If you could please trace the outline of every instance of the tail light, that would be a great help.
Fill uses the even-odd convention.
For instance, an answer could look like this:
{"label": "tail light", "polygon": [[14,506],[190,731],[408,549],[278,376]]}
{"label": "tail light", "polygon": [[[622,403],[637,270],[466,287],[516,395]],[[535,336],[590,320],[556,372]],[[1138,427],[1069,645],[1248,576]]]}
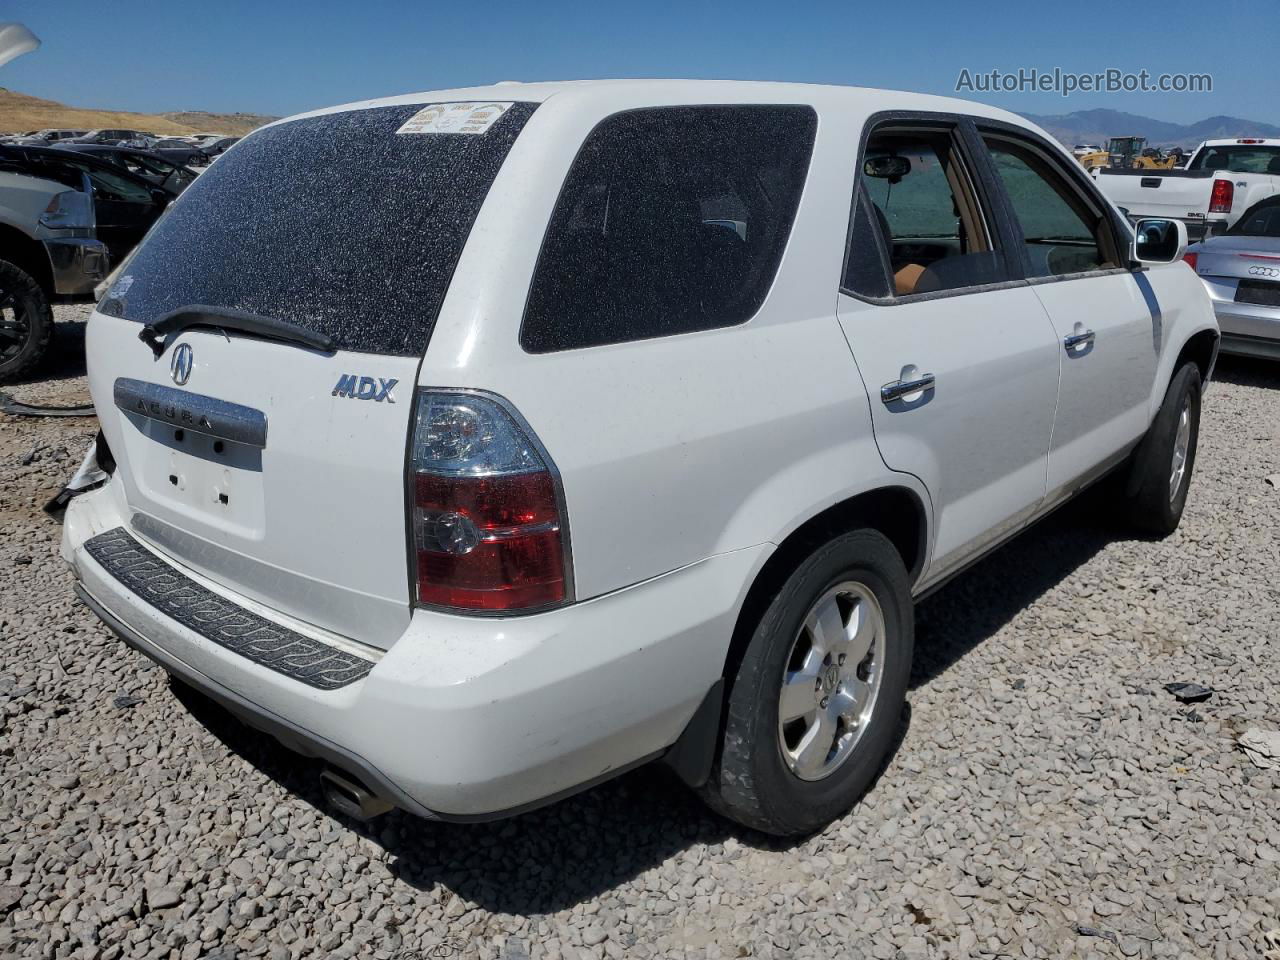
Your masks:
{"label": "tail light", "polygon": [[412,531],[418,605],[475,611],[526,611],[571,600],[565,521],[558,475],[545,451],[512,408],[491,395],[425,390],[418,392],[409,479],[412,502]]}
{"label": "tail light", "polygon": [[1228,179],[1215,179],[1212,190],[1208,213],[1230,213],[1233,204],[1234,184]]}
{"label": "tail light", "polygon": [[1183,260],[1190,266],[1194,273],[1197,269],[1198,253],[1194,252],[1188,252],[1184,254]]}

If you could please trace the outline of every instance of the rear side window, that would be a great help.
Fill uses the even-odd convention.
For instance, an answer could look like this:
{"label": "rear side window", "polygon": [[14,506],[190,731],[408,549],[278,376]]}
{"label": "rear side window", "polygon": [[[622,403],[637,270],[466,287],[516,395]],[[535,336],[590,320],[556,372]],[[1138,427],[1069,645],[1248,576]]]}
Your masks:
{"label": "rear side window", "polygon": [[996,246],[952,128],[919,130],[879,128],[868,137],[859,178],[859,196],[846,271],[845,287],[863,296],[934,294],[999,282],[1009,279],[1002,256]]}
{"label": "rear side window", "polygon": [[809,165],[816,126],[815,111],[804,106],[701,106],[635,110],[607,118],[589,135],[572,166],[550,221],[530,290],[519,341],[528,352],[541,353],[673,335],[743,323],[756,313],[766,296],[787,241]]}
{"label": "rear side window", "polygon": [[515,102],[482,133],[397,132],[425,106],[418,104],[347,111],[295,120],[255,132],[200,175],[158,222],[99,307],[103,313],[149,323],[178,308],[194,305],[224,307],[289,321],[330,336],[342,350],[414,356],[424,351],[457,262],[478,211],[511,146],[535,107]]}

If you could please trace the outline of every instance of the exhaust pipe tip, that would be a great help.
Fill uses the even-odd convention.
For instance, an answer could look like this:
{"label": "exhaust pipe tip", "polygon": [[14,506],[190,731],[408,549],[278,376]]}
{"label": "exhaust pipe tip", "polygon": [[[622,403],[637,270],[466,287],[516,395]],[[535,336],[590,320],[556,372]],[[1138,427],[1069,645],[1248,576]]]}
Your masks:
{"label": "exhaust pipe tip", "polygon": [[366,821],[388,812],[394,808],[394,804],[372,793],[359,782],[339,771],[326,767],[320,775],[322,789],[327,802],[338,811],[356,820]]}

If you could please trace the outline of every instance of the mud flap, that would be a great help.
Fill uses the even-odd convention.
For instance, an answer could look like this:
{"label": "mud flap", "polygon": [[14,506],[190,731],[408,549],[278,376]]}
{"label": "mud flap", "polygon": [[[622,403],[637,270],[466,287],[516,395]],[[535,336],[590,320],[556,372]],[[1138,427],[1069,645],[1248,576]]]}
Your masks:
{"label": "mud flap", "polygon": [[710,688],[679,738],[663,757],[662,762],[670,768],[690,787],[699,788],[708,781],[720,739],[725,690],[725,678],[720,678]]}

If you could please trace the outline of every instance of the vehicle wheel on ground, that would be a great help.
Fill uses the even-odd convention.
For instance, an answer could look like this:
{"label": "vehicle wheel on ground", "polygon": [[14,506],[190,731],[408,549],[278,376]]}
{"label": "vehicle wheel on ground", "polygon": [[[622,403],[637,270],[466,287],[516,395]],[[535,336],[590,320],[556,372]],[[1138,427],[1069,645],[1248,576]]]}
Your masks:
{"label": "vehicle wheel on ground", "polygon": [[48,299],[39,285],[30,275],[8,261],[0,261],[0,383],[11,382],[32,370],[39,363],[47,349],[53,333],[53,315]]}
{"label": "vehicle wheel on ground", "polygon": [[907,572],[894,546],[877,531],[859,530],[837,537],[816,550],[789,576],[758,622],[731,683],[724,734],[710,778],[702,791],[709,805],[726,816],[767,833],[791,836],[815,831],[847,811],[875,780],[895,739],[909,678],[914,634],[913,610]]}
{"label": "vehicle wheel on ground", "polygon": [[1162,404],[1147,434],[1135,452],[1128,483],[1130,520],[1141,530],[1161,536],[1171,534],[1178,526],[1184,509],[1196,455],[1201,398],[1200,371],[1194,363],[1187,362],[1177,371],[1171,381]]}

